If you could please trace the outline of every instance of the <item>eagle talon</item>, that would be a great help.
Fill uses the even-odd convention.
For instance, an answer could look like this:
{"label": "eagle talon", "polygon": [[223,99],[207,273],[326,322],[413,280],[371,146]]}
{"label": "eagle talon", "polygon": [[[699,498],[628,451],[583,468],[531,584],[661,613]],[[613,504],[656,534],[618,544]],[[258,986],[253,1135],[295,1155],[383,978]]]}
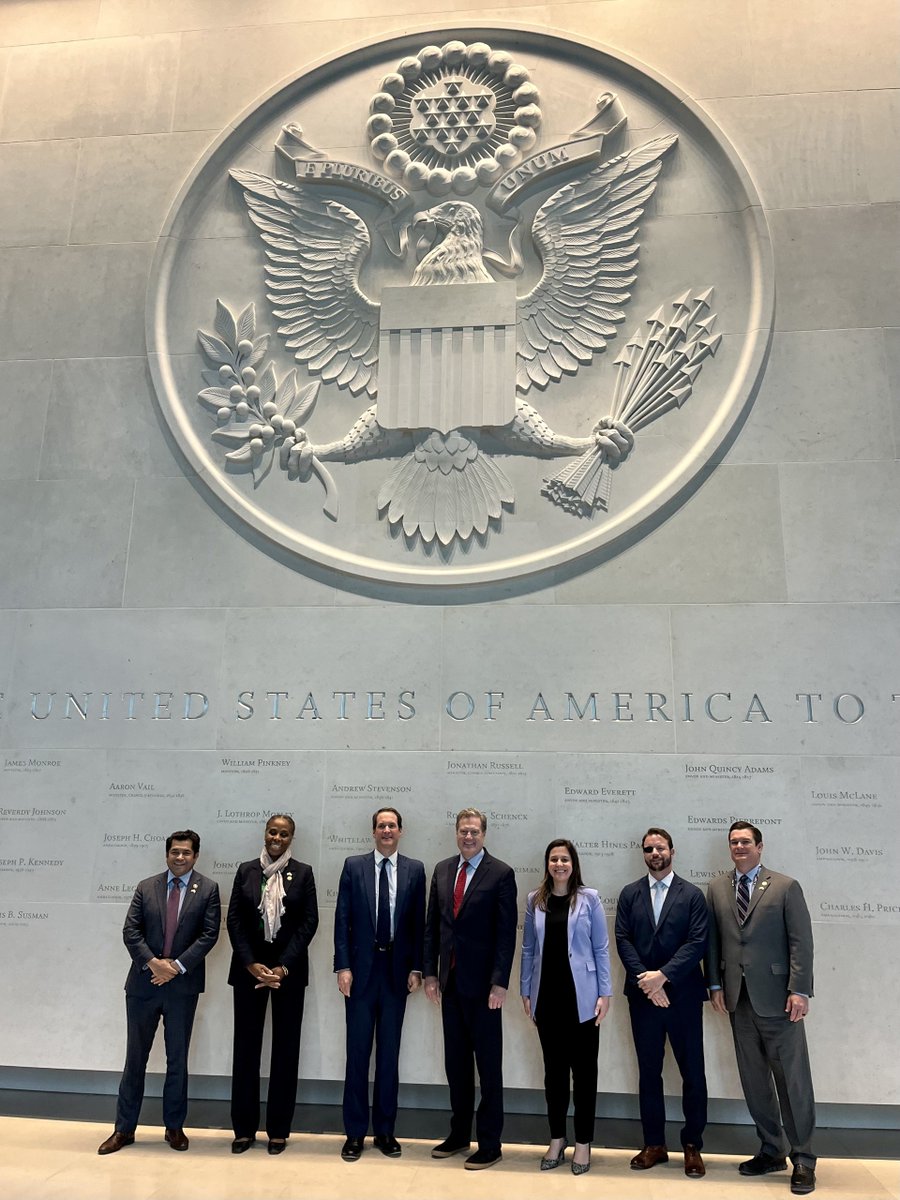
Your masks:
{"label": "eagle talon", "polygon": [[611,466],[617,466],[625,461],[633,447],[635,441],[634,434],[627,425],[610,417],[604,417],[599,420],[593,430],[597,447],[605,452],[606,459]]}

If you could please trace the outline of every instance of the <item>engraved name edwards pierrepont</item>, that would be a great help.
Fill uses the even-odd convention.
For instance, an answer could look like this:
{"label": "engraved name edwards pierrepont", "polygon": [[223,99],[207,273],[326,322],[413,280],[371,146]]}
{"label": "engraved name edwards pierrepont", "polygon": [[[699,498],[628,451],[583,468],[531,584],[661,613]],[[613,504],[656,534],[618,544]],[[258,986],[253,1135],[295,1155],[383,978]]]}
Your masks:
{"label": "engraved name edwards pierrepont", "polygon": [[[325,489],[324,512],[340,520],[338,486],[327,464],[390,458],[374,507],[410,546],[481,540],[517,499],[501,456],[571,460],[533,484],[548,501],[581,520],[609,509],[612,472],[624,467],[640,430],[686,401],[705,359],[715,353],[721,336],[712,332],[711,289],[685,291],[648,316],[616,359],[610,397],[593,428],[581,436],[554,432],[534,405],[535,394],[592,365],[618,331],[637,276],[639,224],[677,137],[659,136],[605,158],[602,144],[624,128],[625,117],[615,95],[601,94],[594,117],[560,146],[539,146],[543,116],[537,87],[510,54],[479,42],[450,41],[402,59],[371,100],[367,130],[371,153],[387,173],[329,159],[306,142],[298,125],[287,124],[276,146],[280,159],[294,167],[295,183],[244,170],[230,171],[264,244],[267,296],[283,344],[312,379],[302,383],[295,368],[279,382],[251,303],[236,314],[220,299],[213,332],[199,331],[200,344],[211,365],[199,397],[214,413],[230,470],[250,470],[258,487],[275,465],[302,483],[315,476]],[[318,402],[336,388],[366,398],[367,406],[339,440],[316,442],[307,424]],[[369,295],[360,279],[376,236],[408,270],[408,284]],[[371,227],[353,206],[353,193],[384,207]],[[502,253],[484,244],[488,217],[508,241]],[[519,206],[544,197],[529,219]],[[529,269],[533,287],[516,285]]]}

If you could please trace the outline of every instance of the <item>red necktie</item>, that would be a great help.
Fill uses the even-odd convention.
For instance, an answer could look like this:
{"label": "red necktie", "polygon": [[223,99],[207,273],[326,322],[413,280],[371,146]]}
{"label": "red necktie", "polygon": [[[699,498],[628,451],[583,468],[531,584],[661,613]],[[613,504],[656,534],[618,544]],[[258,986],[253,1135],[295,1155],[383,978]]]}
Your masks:
{"label": "red necktie", "polygon": [[457,917],[465,892],[465,888],[467,869],[467,864],[463,863],[460,867],[456,878],[453,896],[453,917]]}
{"label": "red necktie", "polygon": [[177,878],[173,878],[167,901],[166,920],[164,944],[162,958],[170,958],[174,941],[175,934],[178,922],[181,881]]}

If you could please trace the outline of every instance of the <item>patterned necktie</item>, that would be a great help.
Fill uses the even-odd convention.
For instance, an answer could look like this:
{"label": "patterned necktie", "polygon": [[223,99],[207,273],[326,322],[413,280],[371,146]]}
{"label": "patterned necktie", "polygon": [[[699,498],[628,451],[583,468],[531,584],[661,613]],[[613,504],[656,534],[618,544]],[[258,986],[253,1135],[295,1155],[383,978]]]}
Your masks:
{"label": "patterned necktie", "polygon": [[738,877],[738,883],[736,899],[739,923],[743,925],[746,919],[748,911],[750,898],[749,885],[748,879],[746,874],[740,874]]}
{"label": "patterned necktie", "polygon": [[390,864],[388,858],[383,858],[380,865],[380,871],[376,931],[376,941],[379,948],[385,949],[391,944],[391,929],[389,883],[389,868]]}
{"label": "patterned necktie", "polygon": [[467,870],[467,864],[463,863],[460,868],[456,878],[453,896],[453,915],[455,919],[457,916],[464,896]]}
{"label": "patterned necktie", "polygon": [[167,901],[166,920],[163,951],[162,958],[170,958],[178,922],[180,889],[182,885],[180,878],[173,878]]}
{"label": "patterned necktie", "polygon": [[666,889],[665,885],[661,880],[657,880],[653,886],[654,893],[652,898],[653,906],[654,924],[658,925],[665,896]]}

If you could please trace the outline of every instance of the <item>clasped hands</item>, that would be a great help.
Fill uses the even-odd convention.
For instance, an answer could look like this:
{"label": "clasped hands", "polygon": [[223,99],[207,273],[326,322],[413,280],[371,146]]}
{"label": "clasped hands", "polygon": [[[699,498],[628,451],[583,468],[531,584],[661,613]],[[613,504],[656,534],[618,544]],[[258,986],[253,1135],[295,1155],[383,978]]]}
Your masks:
{"label": "clasped hands", "polygon": [[151,958],[147,965],[151,975],[151,982],[153,986],[163,986],[175,978],[181,973],[173,959]]}
{"label": "clasped hands", "polygon": [[670,1002],[663,986],[668,982],[667,976],[660,970],[642,971],[637,976],[637,982],[640,989],[653,1004],[659,1007],[668,1007]]}
{"label": "clasped hands", "polygon": [[280,966],[272,968],[260,963],[252,963],[246,968],[256,981],[255,990],[265,987],[273,989],[279,989],[281,981],[286,977],[286,971]]}

